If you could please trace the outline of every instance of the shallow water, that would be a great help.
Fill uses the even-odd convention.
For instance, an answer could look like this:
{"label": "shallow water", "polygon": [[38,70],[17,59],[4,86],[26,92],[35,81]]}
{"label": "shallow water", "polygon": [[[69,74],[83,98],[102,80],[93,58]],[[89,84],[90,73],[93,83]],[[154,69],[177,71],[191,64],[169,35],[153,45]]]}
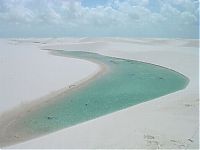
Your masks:
{"label": "shallow water", "polygon": [[57,101],[44,107],[39,108],[35,111],[33,111],[23,118],[20,122],[21,125],[26,132],[32,136],[44,134],[80,123],[89,120],[126,108],[134,105],[140,103],[177,91],[185,88],[188,83],[188,78],[172,70],[162,67],[154,65],[136,61],[116,58],[104,56],[97,54],[85,52],[70,52],[60,51],[59,54],[95,61],[98,61],[107,65],[110,70],[105,74],[100,76],[96,79],[92,81],[88,84],[81,87],[69,93],[57,97]]}

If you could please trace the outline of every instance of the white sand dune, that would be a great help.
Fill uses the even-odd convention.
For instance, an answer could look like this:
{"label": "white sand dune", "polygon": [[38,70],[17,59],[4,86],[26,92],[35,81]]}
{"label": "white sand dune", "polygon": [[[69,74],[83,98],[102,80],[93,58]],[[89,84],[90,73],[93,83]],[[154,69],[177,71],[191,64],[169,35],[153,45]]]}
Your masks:
{"label": "white sand dune", "polygon": [[84,123],[79,124],[42,137],[9,147],[10,148],[198,148],[199,137],[198,130],[198,113],[199,99],[198,94],[199,90],[198,61],[198,40],[189,40],[177,39],[173,40],[165,39],[139,39],[117,38],[83,38],[79,39],[56,39],[56,42],[52,43],[45,39],[46,44],[37,44],[43,48],[66,50],[78,50],[91,51],[106,55],[123,58],[138,60],[159,65],[173,69],[187,76],[190,80],[190,82],[186,89],[143,103],[128,108]]}
{"label": "white sand dune", "polygon": [[[36,43],[19,40],[20,41],[6,40],[0,40],[0,77],[0,96],[1,100],[0,109],[0,113],[27,102],[32,100],[36,100],[51,93],[64,88],[68,88],[72,84],[74,84],[80,80],[85,78],[95,73],[99,70],[99,66],[93,63],[83,60],[78,59],[55,56],[50,54],[46,51],[41,51]],[[33,42],[40,41],[41,40],[36,40]]]}

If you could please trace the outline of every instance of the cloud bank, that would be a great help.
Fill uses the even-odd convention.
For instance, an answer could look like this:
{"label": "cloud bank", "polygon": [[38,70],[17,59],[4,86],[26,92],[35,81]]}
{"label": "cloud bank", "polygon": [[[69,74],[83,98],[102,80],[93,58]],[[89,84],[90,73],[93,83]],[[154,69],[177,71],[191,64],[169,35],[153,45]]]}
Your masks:
{"label": "cloud bank", "polygon": [[199,24],[199,0],[108,0],[103,3],[91,6],[86,4],[95,3],[91,0],[0,0],[0,37],[45,37],[76,36],[119,36],[142,37],[170,37],[174,38],[178,37],[183,38],[198,38],[199,34],[198,32]]}

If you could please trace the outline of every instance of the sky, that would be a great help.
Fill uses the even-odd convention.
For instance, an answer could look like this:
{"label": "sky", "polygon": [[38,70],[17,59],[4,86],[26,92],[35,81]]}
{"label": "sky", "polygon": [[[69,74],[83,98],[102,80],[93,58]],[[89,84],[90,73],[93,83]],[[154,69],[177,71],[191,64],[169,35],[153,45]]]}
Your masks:
{"label": "sky", "polygon": [[162,38],[199,38],[199,0],[0,0],[0,38],[9,37],[68,37],[66,36],[75,37],[109,37],[142,37],[147,38],[151,37]]}

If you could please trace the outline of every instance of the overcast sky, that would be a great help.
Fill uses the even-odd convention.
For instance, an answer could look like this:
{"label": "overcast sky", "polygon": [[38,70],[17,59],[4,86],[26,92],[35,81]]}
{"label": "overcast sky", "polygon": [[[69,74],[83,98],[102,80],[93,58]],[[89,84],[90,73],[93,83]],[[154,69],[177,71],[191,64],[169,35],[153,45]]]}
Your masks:
{"label": "overcast sky", "polygon": [[154,37],[177,38],[198,38],[199,18],[199,0],[0,0],[0,37],[52,37],[75,36],[81,37],[84,36],[90,37],[103,36],[115,36],[138,37]]}

